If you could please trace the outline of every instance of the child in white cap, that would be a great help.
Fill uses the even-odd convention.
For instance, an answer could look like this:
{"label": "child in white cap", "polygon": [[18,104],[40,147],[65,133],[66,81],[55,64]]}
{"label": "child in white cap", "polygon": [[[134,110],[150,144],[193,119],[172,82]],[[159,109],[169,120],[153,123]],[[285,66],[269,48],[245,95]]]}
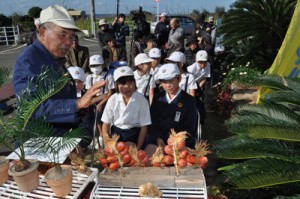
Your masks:
{"label": "child in white cap", "polygon": [[85,78],[85,74],[82,68],[81,68],[77,66],[70,66],[68,69],[69,72],[73,79],[74,79],[76,87],[77,95],[77,97],[81,97],[82,95],[82,94],[84,87]]}
{"label": "child in white cap", "polygon": [[114,134],[120,135],[120,141],[128,142],[126,144],[136,144],[137,148],[141,149],[144,143],[145,138],[148,131],[148,127],[147,126],[151,124],[151,119],[149,107],[149,103],[144,96],[136,91],[136,86],[133,72],[131,68],[127,66],[123,66],[116,69],[113,74],[116,85],[116,93],[111,96],[108,101],[105,108],[101,119],[103,123],[102,131],[104,138],[104,144],[105,142],[105,138]]}
{"label": "child in white cap", "polygon": [[152,65],[152,61],[154,61],[154,60],[148,57],[147,54],[143,53],[141,53],[136,56],[134,61],[135,63],[136,70],[134,72],[134,77],[136,81],[137,91],[142,94],[149,100],[150,104],[151,104],[154,93],[154,88],[156,87],[154,79],[152,75],[150,72]]}
{"label": "child in white cap", "polygon": [[105,71],[105,66],[104,61],[101,55],[94,55],[90,57],[89,62],[90,65],[89,66],[92,73],[86,77],[86,89],[88,89],[96,82],[103,80],[107,80],[107,85],[105,88],[101,89],[100,94],[99,92],[97,101],[101,101],[98,105],[98,109],[102,108],[101,107],[113,93],[113,89],[115,88],[113,79],[112,75],[108,74],[106,70]]}
{"label": "child in white cap", "polygon": [[208,54],[205,50],[201,50],[197,52],[196,57],[195,63],[187,67],[187,71],[195,76],[195,81],[196,81],[201,89],[204,89],[205,83],[207,79],[211,77],[210,63],[208,61]]}
{"label": "child in white cap", "polygon": [[156,82],[158,79],[157,73],[160,66],[161,66],[160,61],[161,63],[161,50],[157,48],[152,48],[149,52],[149,57],[154,60],[152,62],[152,67],[150,72],[154,78]]}
{"label": "child in white cap", "polygon": [[151,107],[151,114],[152,124],[150,133],[151,139],[152,144],[163,146],[165,146],[170,133],[170,129],[174,128],[175,132],[186,131],[190,134],[186,141],[186,146],[193,148],[194,146],[194,136],[197,126],[197,113],[196,100],[190,95],[180,89],[179,84],[181,78],[179,69],[178,69],[177,65],[170,63],[162,65],[159,69],[159,77],[164,91],[154,96],[153,101]]}
{"label": "child in white cap", "polygon": [[105,105],[107,101],[114,92],[115,84],[114,86],[113,76],[106,71],[104,70],[105,66],[104,61],[101,55],[94,55],[89,58],[90,69],[92,73],[86,77],[86,89],[89,89],[95,82],[106,80],[108,84],[104,87],[100,89],[100,92],[94,100],[94,103],[96,103],[96,113],[97,120],[96,118],[98,130],[99,130],[101,136],[101,124],[102,126],[101,118]]}
{"label": "child in white cap", "polygon": [[186,61],[186,57],[182,52],[176,51],[175,50],[167,59],[166,57],[167,62],[176,64],[178,66],[181,76],[181,80],[179,84],[179,86],[182,90],[186,92],[192,96],[195,96],[197,87],[197,85],[196,83],[193,75],[187,72],[186,65],[185,66]]}

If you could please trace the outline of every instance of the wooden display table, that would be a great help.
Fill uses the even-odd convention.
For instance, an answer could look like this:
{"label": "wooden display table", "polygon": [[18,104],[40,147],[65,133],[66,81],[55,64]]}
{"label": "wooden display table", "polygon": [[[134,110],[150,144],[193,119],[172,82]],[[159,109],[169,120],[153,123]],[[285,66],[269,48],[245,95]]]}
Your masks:
{"label": "wooden display table", "polygon": [[117,171],[115,172],[110,172],[106,171],[106,170],[99,175],[97,184],[95,185],[94,189],[91,194],[90,199],[99,198],[116,198],[120,199],[127,198],[140,198],[138,191],[139,186],[146,183],[150,182],[157,187],[163,192],[162,198],[194,198],[201,199],[199,198],[207,199],[207,194],[205,178],[203,174],[203,170],[199,168],[186,167],[181,170],[181,174],[178,176],[175,175],[175,167],[167,167],[163,168],[151,167],[139,168],[133,167],[124,168],[125,172],[124,175]]}

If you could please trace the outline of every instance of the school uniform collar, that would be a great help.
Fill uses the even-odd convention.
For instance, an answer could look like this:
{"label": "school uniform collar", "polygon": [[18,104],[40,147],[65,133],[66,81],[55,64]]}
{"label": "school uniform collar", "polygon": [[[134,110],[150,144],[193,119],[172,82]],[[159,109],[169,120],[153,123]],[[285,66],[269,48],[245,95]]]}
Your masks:
{"label": "school uniform collar", "polygon": [[179,88],[174,98],[171,100],[167,92],[166,93],[166,99],[168,103],[168,104],[172,103],[173,100],[177,98],[177,97],[180,93],[182,90],[183,89]]}
{"label": "school uniform collar", "polygon": [[136,73],[134,75],[135,79],[148,79],[150,75],[150,73],[149,72],[145,74],[142,76],[140,74],[138,70],[136,70]]}

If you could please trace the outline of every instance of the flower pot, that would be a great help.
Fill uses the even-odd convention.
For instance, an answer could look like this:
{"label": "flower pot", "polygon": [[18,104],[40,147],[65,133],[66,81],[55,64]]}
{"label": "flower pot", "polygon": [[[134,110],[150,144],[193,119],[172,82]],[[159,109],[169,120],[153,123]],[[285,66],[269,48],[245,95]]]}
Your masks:
{"label": "flower pot", "polygon": [[0,156],[0,185],[4,184],[8,179],[9,177],[8,173],[9,165],[9,160],[7,160],[5,156]]}
{"label": "flower pot", "polygon": [[51,188],[55,195],[59,197],[63,197],[69,194],[72,190],[72,169],[70,165],[61,165],[62,171],[61,175],[57,173],[54,167],[48,170],[45,174],[45,180],[48,186],[51,187]]}
{"label": "flower pot", "polygon": [[14,163],[10,168],[9,171],[9,175],[13,176],[13,178],[17,185],[20,191],[26,192],[30,192],[37,188],[39,184],[39,175],[38,170],[39,162],[33,159],[29,159],[31,160],[27,160],[31,163],[29,168],[28,169],[24,171],[18,172],[15,171],[15,167]]}

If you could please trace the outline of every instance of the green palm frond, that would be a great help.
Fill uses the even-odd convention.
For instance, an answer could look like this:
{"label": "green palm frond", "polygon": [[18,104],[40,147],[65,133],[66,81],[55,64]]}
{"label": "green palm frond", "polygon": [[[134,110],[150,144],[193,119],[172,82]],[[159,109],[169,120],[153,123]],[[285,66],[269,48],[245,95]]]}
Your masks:
{"label": "green palm frond", "polygon": [[277,196],[273,199],[299,199],[300,197],[300,195],[296,195],[292,196]]}
{"label": "green palm frond", "polygon": [[[236,0],[231,6],[223,20],[219,30],[224,36],[224,45],[233,47],[232,54],[235,56],[229,61],[240,64],[245,64],[250,61],[254,67],[264,69],[264,70],[270,67],[279,49],[284,38],[292,17],[293,10],[296,4],[297,0],[288,0],[284,1],[278,0],[258,0],[254,1]],[[239,45],[241,41],[246,45]]]}
{"label": "green palm frond", "polygon": [[300,93],[298,93],[294,91],[285,91],[279,90],[281,91],[274,91],[270,93],[267,94],[266,99],[277,102],[284,103],[295,106],[300,107],[300,103],[299,101],[300,97]]}
{"label": "green palm frond", "polygon": [[299,85],[299,81],[297,79],[293,78],[286,78],[277,74],[269,74],[271,75],[260,76],[257,80],[257,84],[263,87],[268,88],[274,90],[292,90],[295,92],[299,92],[299,91],[296,87],[296,85]]}
{"label": "green palm frond", "polygon": [[[19,154],[16,150],[15,152],[19,157],[21,161],[25,160],[24,148],[24,144],[29,138],[41,136],[46,135],[53,135],[54,130],[52,128],[49,124],[45,123],[44,118],[32,119],[31,117],[34,112],[38,107],[43,102],[61,90],[66,84],[69,78],[69,77],[57,71],[50,70],[49,68],[43,67],[41,74],[35,76],[30,79],[27,88],[23,91],[21,96],[17,96],[17,108],[16,112],[15,117],[9,118],[8,121],[4,121],[3,117],[0,117],[0,142],[11,149],[14,143],[20,147],[21,151]],[[31,143],[31,147],[34,143]]]}
{"label": "green palm frond", "polygon": [[283,118],[273,118],[259,113],[251,112],[249,110],[248,115],[237,115],[230,118],[230,120],[226,121],[226,125],[227,125],[229,130],[233,132],[239,133],[245,131],[243,132],[249,131],[246,129],[253,128],[263,126],[265,126],[269,128],[278,128],[283,129],[290,128],[295,131],[299,130],[299,122],[291,120],[287,120],[290,118],[282,113]]}
{"label": "green palm frond", "polygon": [[266,158],[271,158],[280,159],[288,161],[299,161],[298,163],[300,164],[300,154],[297,154],[298,150],[299,150],[299,146],[295,144],[293,145],[288,142],[276,140],[277,139],[252,139],[246,136],[239,136],[237,140],[237,136],[232,136],[221,141],[214,143],[212,150],[213,150],[215,154],[220,158],[229,159],[243,159]]}
{"label": "green palm frond", "polygon": [[18,97],[18,105],[17,112],[18,117],[22,119],[23,129],[27,126],[29,120],[36,109],[46,100],[60,91],[66,84],[69,78],[65,75],[63,75],[59,72],[47,69],[46,68],[43,72],[35,77],[33,77],[29,80],[28,87],[22,93],[22,97]]}
{"label": "green palm frond", "polygon": [[264,187],[268,187],[276,185],[283,184],[291,183],[300,181],[300,171],[294,168],[299,168],[300,164],[293,161],[285,161],[281,159],[273,159],[269,158],[267,159],[254,159],[243,162],[230,167],[223,168],[223,170],[228,169],[224,172],[227,174],[229,182],[233,185],[240,189],[255,189]]}
{"label": "green palm frond", "polygon": [[300,99],[299,92],[300,83],[299,79],[291,78],[285,78],[278,75],[264,75],[258,77],[256,82],[261,86],[274,90],[265,96],[258,105],[247,105],[238,107],[235,114],[228,120],[226,121],[226,125],[233,135],[232,137],[216,142],[213,146],[213,150],[219,158],[239,160],[239,163],[232,164],[218,169],[224,172],[228,177],[228,182],[240,189],[253,189],[297,182],[300,182],[300,172],[299,168],[300,164],[300,116],[299,109]]}
{"label": "green palm frond", "polygon": [[82,138],[85,139],[81,134],[81,130],[82,129],[78,128],[77,129],[73,129],[68,132],[64,133],[62,137],[53,137],[53,135],[51,132],[47,132],[50,134],[45,134],[39,135],[39,137],[38,138],[34,140],[33,144],[37,144],[38,142],[38,149],[42,152],[51,152],[49,153],[53,155],[53,157],[48,157],[54,162],[52,163],[57,164],[58,162],[59,157],[58,156],[60,151],[66,149],[71,149],[75,147],[78,143],[78,138]]}
{"label": "green palm frond", "polygon": [[8,68],[6,67],[2,67],[4,68],[0,68],[0,87],[6,82],[10,74],[10,72]]}

